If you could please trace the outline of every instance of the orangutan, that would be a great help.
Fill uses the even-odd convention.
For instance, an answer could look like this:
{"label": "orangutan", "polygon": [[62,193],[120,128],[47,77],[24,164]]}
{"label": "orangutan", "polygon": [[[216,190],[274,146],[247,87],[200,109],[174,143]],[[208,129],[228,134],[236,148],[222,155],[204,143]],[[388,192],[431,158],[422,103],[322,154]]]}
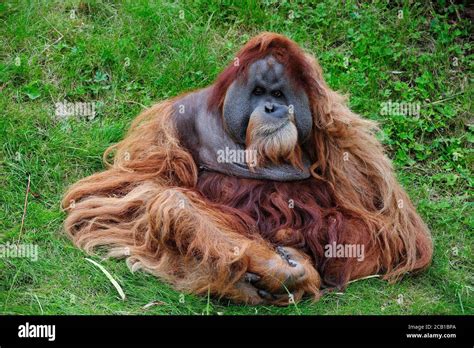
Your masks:
{"label": "orangutan", "polygon": [[[164,280],[180,291],[212,295],[242,303],[283,305],[300,300],[305,294],[318,299],[322,288],[344,289],[350,280],[377,274],[390,281],[398,280],[403,274],[424,269],[431,263],[432,243],[430,233],[404,191],[397,182],[390,162],[375,136],[376,125],[350,111],[343,97],[328,87],[316,60],[288,38],[274,33],[262,33],[249,41],[212,85],[159,103],[144,111],[136,118],[124,140],[106,150],[104,157],[109,169],[81,180],[72,186],[64,197],[63,206],[68,212],[65,229],[76,245],[89,252],[100,246],[105,247],[109,256],[125,258],[132,270],[143,269]],[[358,255],[348,255],[352,247],[357,247]],[[335,252],[336,246],[346,252],[340,255]],[[113,163],[107,163],[107,158],[114,153]]]}

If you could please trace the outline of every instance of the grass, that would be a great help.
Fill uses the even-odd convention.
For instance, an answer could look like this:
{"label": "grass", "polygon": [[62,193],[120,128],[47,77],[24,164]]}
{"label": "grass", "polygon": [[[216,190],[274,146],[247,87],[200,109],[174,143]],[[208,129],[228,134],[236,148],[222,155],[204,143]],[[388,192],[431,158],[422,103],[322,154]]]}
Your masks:
{"label": "grass", "polygon": [[[21,258],[0,258],[0,313],[7,314],[462,314],[474,314],[473,249],[473,211],[469,191],[472,186],[472,64],[471,23],[463,6],[446,1],[413,3],[406,1],[348,1],[344,2],[324,1],[309,5],[299,1],[266,1],[259,4],[228,1],[223,5],[196,0],[182,5],[162,2],[56,1],[0,2],[0,203],[0,243],[37,244],[39,249],[38,261]],[[127,296],[124,302],[102,271],[85,259],[86,255],[75,248],[60,231],[64,215],[58,204],[66,187],[79,179],[102,169],[101,155],[109,145],[120,140],[131,121],[144,107],[187,90],[207,86],[248,38],[264,30],[286,34],[318,57],[331,87],[349,95],[352,109],[368,118],[380,121],[382,129],[381,138],[395,164],[398,177],[432,231],[435,245],[433,266],[423,274],[390,284],[375,278],[355,282],[342,294],[329,294],[316,303],[306,301],[286,308],[238,306],[208,298],[179,293],[150,275],[129,272],[124,262],[95,258],[118,281]],[[71,102],[97,102],[97,116],[92,120],[74,117],[58,120],[54,115],[55,103],[65,100]],[[389,101],[421,104],[419,117],[381,115],[381,103]],[[31,181],[25,218],[22,226],[28,177]],[[158,304],[143,309],[152,300]]]}

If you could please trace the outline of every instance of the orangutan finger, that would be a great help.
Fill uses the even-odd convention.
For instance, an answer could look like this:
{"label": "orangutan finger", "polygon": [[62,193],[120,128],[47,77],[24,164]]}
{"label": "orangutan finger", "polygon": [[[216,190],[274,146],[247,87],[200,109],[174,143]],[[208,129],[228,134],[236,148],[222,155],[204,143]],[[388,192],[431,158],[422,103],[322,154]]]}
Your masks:
{"label": "orangutan finger", "polygon": [[287,261],[287,262],[291,267],[295,267],[299,264],[296,261],[292,260],[290,254],[284,247],[278,246],[276,249],[276,251],[283,259]]}
{"label": "orangutan finger", "polygon": [[247,272],[244,277],[245,282],[253,284],[259,281],[262,278],[258,275],[253,273]]}
{"label": "orangutan finger", "polygon": [[257,292],[260,297],[266,301],[272,304],[283,305],[287,305],[291,303],[291,299],[294,299],[294,295],[286,293],[284,294],[273,294],[267,291],[263,290],[258,290]]}

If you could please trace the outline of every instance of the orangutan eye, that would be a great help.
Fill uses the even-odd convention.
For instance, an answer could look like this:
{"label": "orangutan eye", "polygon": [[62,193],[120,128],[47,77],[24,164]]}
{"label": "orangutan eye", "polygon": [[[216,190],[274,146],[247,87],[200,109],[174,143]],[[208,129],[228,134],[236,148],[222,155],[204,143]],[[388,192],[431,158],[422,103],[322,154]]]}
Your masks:
{"label": "orangutan eye", "polygon": [[257,86],[257,88],[256,86],[252,93],[257,96],[263,95],[265,91],[264,88],[260,87]]}
{"label": "orangutan eye", "polygon": [[283,94],[280,90],[275,90],[277,91],[274,91],[270,94],[274,97],[276,98],[280,98],[284,95]]}

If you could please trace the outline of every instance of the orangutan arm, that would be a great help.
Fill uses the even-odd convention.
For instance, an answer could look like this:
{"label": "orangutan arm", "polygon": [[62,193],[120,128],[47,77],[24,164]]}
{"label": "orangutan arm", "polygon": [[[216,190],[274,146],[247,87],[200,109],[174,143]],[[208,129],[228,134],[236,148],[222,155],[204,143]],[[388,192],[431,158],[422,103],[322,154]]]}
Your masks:
{"label": "orangutan arm", "polygon": [[[248,236],[248,228],[234,217],[214,209],[195,192],[178,188],[165,188],[150,203],[148,209],[150,220],[150,233],[156,236],[157,248],[162,251],[160,257],[168,260],[168,266],[173,265],[178,271],[172,281],[176,287],[199,293],[209,293],[232,299],[238,302],[253,304],[261,303],[288,304],[291,293],[294,300],[299,300],[306,292],[316,296],[319,286],[319,276],[311,264],[309,258],[290,248],[279,248],[275,249],[258,236]],[[167,269],[166,274],[173,274],[172,269]]]}

